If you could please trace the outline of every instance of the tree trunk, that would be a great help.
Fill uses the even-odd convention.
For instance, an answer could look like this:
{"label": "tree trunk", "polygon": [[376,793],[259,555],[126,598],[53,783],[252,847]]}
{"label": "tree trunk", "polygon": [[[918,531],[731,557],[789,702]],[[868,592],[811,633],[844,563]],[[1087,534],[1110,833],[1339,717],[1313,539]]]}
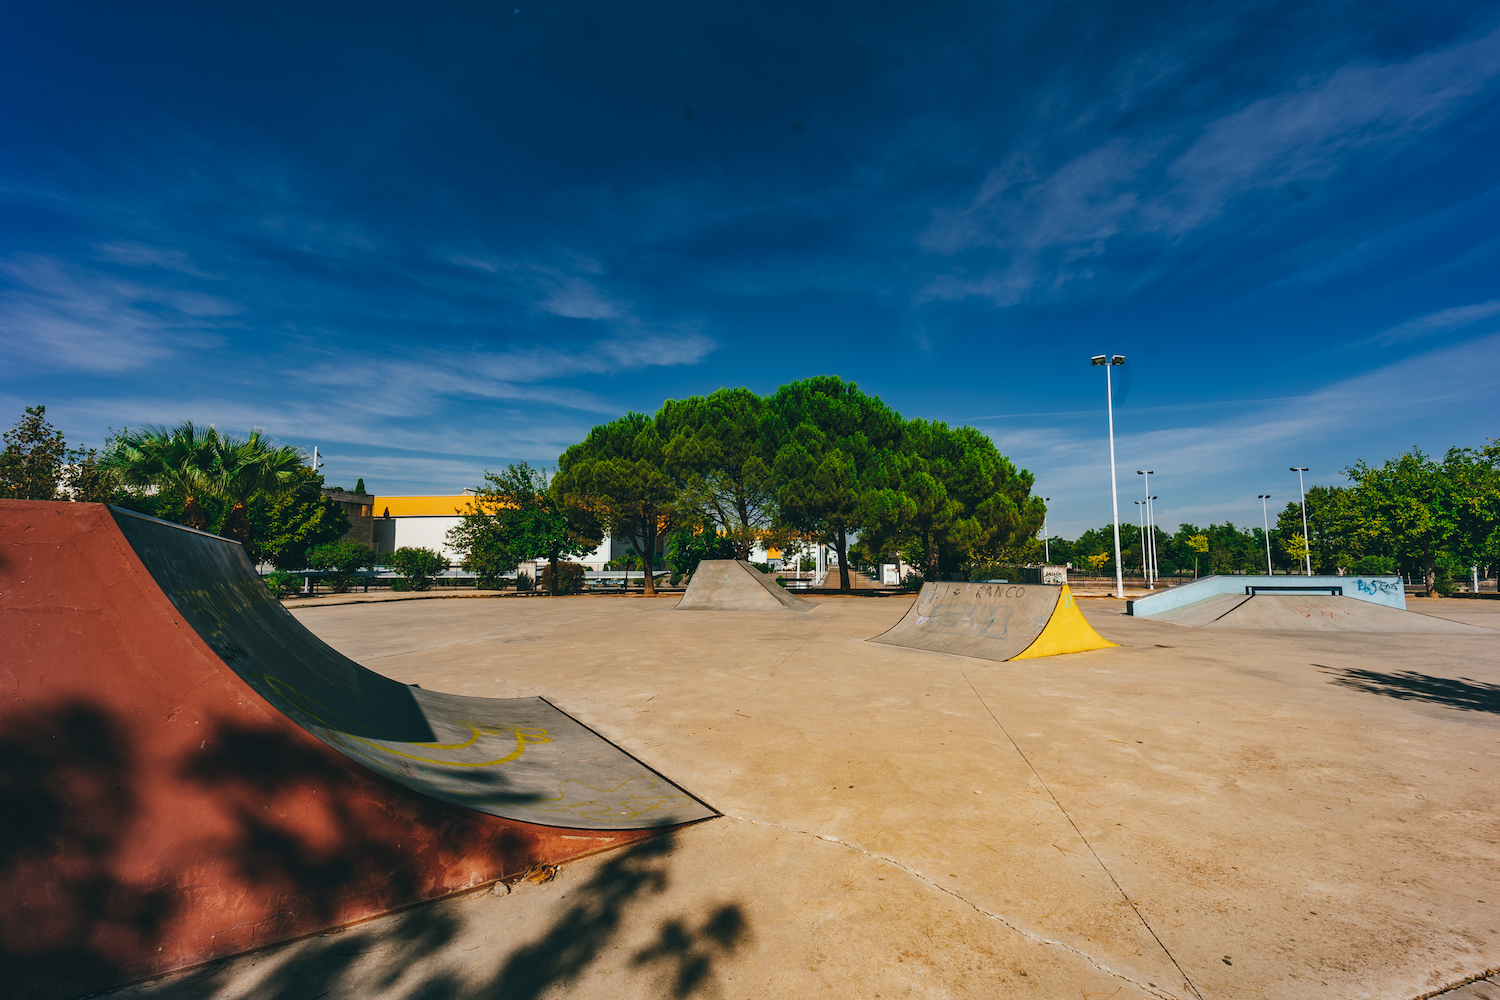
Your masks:
{"label": "tree trunk", "polygon": [[184,502],[183,511],[183,525],[199,530],[206,530],[207,524],[207,514],[193,496],[187,496]]}
{"label": "tree trunk", "polygon": [[1436,590],[1435,583],[1435,560],[1430,556],[1425,560],[1424,575],[1425,596],[1430,597],[1440,596]]}
{"label": "tree trunk", "polygon": [[645,525],[642,539],[645,543],[642,558],[644,573],[644,584],[643,595],[649,597],[655,595],[653,571],[653,566],[657,534],[655,517],[650,517]]}
{"label": "tree trunk", "polygon": [[847,533],[846,529],[840,529],[835,544],[835,550],[838,557],[840,570],[840,592],[845,593],[851,592],[851,586],[847,562]]}
{"label": "tree trunk", "polygon": [[930,532],[925,532],[924,537],[924,544],[926,548],[928,557],[928,579],[935,582],[939,579],[939,569],[940,563],[938,545],[933,539]]}
{"label": "tree trunk", "polygon": [[551,580],[551,596],[557,596],[559,591],[559,556],[557,552],[553,552],[550,556]]}
{"label": "tree trunk", "polygon": [[243,545],[248,546],[251,540],[251,527],[248,516],[248,511],[243,503],[236,503],[227,516],[221,532],[222,536],[239,542]]}

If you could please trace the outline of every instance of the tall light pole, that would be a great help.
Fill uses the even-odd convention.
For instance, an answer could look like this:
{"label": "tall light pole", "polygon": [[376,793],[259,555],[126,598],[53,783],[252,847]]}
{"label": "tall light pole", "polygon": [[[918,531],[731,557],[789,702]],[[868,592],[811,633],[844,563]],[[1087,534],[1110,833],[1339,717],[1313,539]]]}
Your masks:
{"label": "tall light pole", "polygon": [[[1150,501],[1155,498],[1149,496],[1149,475],[1154,474],[1154,470],[1135,470],[1144,477],[1146,500],[1146,527],[1143,531],[1142,541],[1143,549],[1148,567],[1147,580],[1148,586],[1154,588],[1156,569],[1154,529],[1154,519]],[[1150,531],[1151,537],[1148,542],[1144,531]]]}
{"label": "tall light pole", "polygon": [[1159,567],[1157,555],[1157,546],[1155,536],[1154,501],[1160,497],[1151,495],[1146,498],[1147,521],[1150,538],[1151,564],[1152,568],[1152,589],[1154,589],[1154,583],[1159,580]]}
{"label": "tall light pole", "polygon": [[1106,385],[1111,475],[1114,548],[1117,582],[1117,598],[1124,600],[1123,571],[1121,555],[1116,469],[1112,409],[1112,367],[1125,363],[1125,357],[1121,355],[1100,355],[1091,357],[1091,365],[1106,367]]}
{"label": "tall light pole", "polygon": [[[1047,511],[1044,510],[1044,523],[1042,528],[1044,537],[1044,564],[1050,564],[1050,540],[1047,530]],[[1051,498],[1043,497],[1042,499],[1044,503],[1050,503]]]}
{"label": "tall light pole", "polygon": [[1140,526],[1140,541],[1143,575],[1143,580],[1149,585],[1149,571],[1147,549],[1145,538],[1146,524],[1146,517],[1145,513],[1146,501],[1142,500],[1132,501],[1138,508],[1138,522]]}
{"label": "tall light pole", "polygon": [[1303,473],[1309,471],[1308,467],[1289,467],[1289,471],[1297,471],[1299,476],[1299,491],[1301,498],[1301,507],[1303,527],[1305,566],[1305,575],[1311,577],[1310,554],[1310,537],[1308,531],[1305,497],[1305,488],[1303,484]]}
{"label": "tall light pole", "polygon": [[1268,515],[1266,501],[1270,499],[1270,495],[1258,495],[1258,498],[1262,500],[1263,508],[1263,522],[1268,572],[1267,575],[1272,577],[1273,573],[1271,558],[1271,550],[1269,540]]}

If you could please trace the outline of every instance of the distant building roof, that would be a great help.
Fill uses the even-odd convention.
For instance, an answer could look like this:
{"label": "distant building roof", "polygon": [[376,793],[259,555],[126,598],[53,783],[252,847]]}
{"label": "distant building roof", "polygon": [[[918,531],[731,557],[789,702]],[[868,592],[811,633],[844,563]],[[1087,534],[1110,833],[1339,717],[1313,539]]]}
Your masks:
{"label": "distant building roof", "polygon": [[470,510],[474,499],[473,495],[462,494],[442,496],[374,496],[372,504],[375,517],[382,517],[388,514],[393,517],[414,516],[457,516],[457,512]]}

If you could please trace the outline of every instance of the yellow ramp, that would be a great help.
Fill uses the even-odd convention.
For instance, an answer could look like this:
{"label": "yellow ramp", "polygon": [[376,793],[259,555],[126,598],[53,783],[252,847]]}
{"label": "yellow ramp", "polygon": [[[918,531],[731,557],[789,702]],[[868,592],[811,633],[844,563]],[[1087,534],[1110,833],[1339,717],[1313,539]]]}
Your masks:
{"label": "yellow ramp", "polygon": [[1064,584],[1053,612],[1044,628],[1033,643],[1011,659],[1023,659],[1063,654],[1116,646],[1098,634],[1082,615],[1068,586]]}

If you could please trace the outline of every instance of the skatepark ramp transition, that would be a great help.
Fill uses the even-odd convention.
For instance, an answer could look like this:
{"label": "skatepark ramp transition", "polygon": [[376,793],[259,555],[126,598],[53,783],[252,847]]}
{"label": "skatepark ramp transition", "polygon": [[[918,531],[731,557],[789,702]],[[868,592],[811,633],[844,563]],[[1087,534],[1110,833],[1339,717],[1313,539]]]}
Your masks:
{"label": "skatepark ramp transition", "polygon": [[1048,656],[1116,646],[1102,637],[1083,618],[1067,585],[952,583],[925,583],[916,601],[895,627],[870,641],[1000,661]]}
{"label": "skatepark ramp transition", "polygon": [[807,611],[817,607],[815,603],[788,592],[769,574],[762,573],[750,564],[736,560],[704,560],[696,567],[686,592],[674,610],[765,611]]}
{"label": "skatepark ramp transition", "polygon": [[0,501],[0,814],[0,955],[8,996],[30,998],[72,997],[316,932],[605,849],[717,813],[542,698],[474,699],[413,688],[369,671],[321,642],[273,599],[237,543],[100,504]]}
{"label": "skatepark ramp transition", "polygon": [[1216,575],[1174,587],[1127,602],[1127,614],[1149,620],[1202,628],[1278,631],[1413,632],[1484,632],[1489,630],[1407,610],[1404,588],[1400,577]]}
{"label": "skatepark ramp transition", "polygon": [[1221,594],[1152,616],[1145,619],[1201,628],[1271,631],[1397,632],[1412,633],[1479,633],[1491,630],[1415,612],[1341,596],[1270,594]]}

